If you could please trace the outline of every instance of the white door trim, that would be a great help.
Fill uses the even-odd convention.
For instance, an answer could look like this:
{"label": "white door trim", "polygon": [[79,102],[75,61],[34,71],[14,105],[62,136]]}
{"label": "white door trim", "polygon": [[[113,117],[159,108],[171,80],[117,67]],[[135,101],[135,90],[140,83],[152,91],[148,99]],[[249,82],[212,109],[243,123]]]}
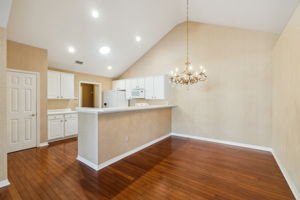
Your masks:
{"label": "white door trim", "polygon": [[40,74],[39,72],[35,72],[22,70],[11,69],[7,69],[7,72],[12,72],[21,73],[32,74],[36,75],[36,93],[36,103],[37,101],[36,108],[37,113],[36,126],[36,147],[39,147],[40,145]]}

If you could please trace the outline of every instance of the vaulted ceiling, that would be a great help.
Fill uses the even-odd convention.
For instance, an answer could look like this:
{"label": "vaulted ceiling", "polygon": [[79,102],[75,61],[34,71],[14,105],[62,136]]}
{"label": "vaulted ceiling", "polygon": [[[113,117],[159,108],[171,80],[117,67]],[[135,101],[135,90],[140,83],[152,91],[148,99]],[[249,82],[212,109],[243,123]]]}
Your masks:
{"label": "vaulted ceiling", "polygon": [[[143,55],[177,24],[185,20],[186,0],[62,0],[14,0],[11,11],[8,27],[8,39],[47,49],[49,53],[49,66],[64,69],[112,77],[118,76]],[[281,32],[300,0],[190,0],[191,8],[190,13],[192,21],[257,30],[277,33]],[[111,51],[108,55],[101,55],[98,49],[104,46],[110,47]],[[92,17],[92,11],[96,11],[100,14],[98,18]],[[74,64],[76,60],[83,61],[83,65]],[[76,52],[70,53],[68,47],[73,47]],[[136,42],[136,36],[140,36],[142,41]],[[107,67],[112,66],[110,71]]]}

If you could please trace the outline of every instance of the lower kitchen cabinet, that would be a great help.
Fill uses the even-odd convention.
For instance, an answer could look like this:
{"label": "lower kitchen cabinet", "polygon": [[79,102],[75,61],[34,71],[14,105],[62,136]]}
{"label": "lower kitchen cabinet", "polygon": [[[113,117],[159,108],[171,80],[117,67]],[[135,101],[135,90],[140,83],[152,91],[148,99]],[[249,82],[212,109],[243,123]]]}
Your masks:
{"label": "lower kitchen cabinet", "polygon": [[65,138],[66,137],[74,136],[78,134],[78,114],[63,114],[59,115],[49,115],[48,118],[48,140],[61,139]]}

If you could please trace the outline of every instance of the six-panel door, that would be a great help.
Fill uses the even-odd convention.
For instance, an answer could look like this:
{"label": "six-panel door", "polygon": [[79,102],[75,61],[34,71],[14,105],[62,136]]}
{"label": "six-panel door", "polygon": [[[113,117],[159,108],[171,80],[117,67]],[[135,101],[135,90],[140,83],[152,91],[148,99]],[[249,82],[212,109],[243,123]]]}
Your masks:
{"label": "six-panel door", "polygon": [[36,74],[23,72],[7,72],[7,93],[8,117],[7,125],[8,135],[8,152],[12,152],[30,148],[36,147],[37,141],[37,79]]}

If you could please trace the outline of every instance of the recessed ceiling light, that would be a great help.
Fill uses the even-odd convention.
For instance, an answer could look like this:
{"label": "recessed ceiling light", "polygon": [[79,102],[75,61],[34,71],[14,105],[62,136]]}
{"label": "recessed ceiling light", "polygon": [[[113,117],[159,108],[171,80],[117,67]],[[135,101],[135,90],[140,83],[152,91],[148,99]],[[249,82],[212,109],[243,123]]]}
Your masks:
{"label": "recessed ceiling light", "polygon": [[108,70],[112,70],[112,66],[108,66],[107,68]]}
{"label": "recessed ceiling light", "polygon": [[99,12],[98,11],[94,9],[94,10],[91,11],[91,13],[92,17],[97,18],[99,17]]}
{"label": "recessed ceiling light", "polygon": [[68,52],[71,53],[75,53],[75,51],[76,51],[74,47],[70,46],[69,48],[68,46]]}
{"label": "recessed ceiling light", "polygon": [[102,46],[99,50],[99,52],[103,55],[109,54],[111,51],[111,49],[109,47],[105,46],[103,48]]}
{"label": "recessed ceiling light", "polygon": [[136,36],[136,41],[139,42],[143,39],[139,36]]}

